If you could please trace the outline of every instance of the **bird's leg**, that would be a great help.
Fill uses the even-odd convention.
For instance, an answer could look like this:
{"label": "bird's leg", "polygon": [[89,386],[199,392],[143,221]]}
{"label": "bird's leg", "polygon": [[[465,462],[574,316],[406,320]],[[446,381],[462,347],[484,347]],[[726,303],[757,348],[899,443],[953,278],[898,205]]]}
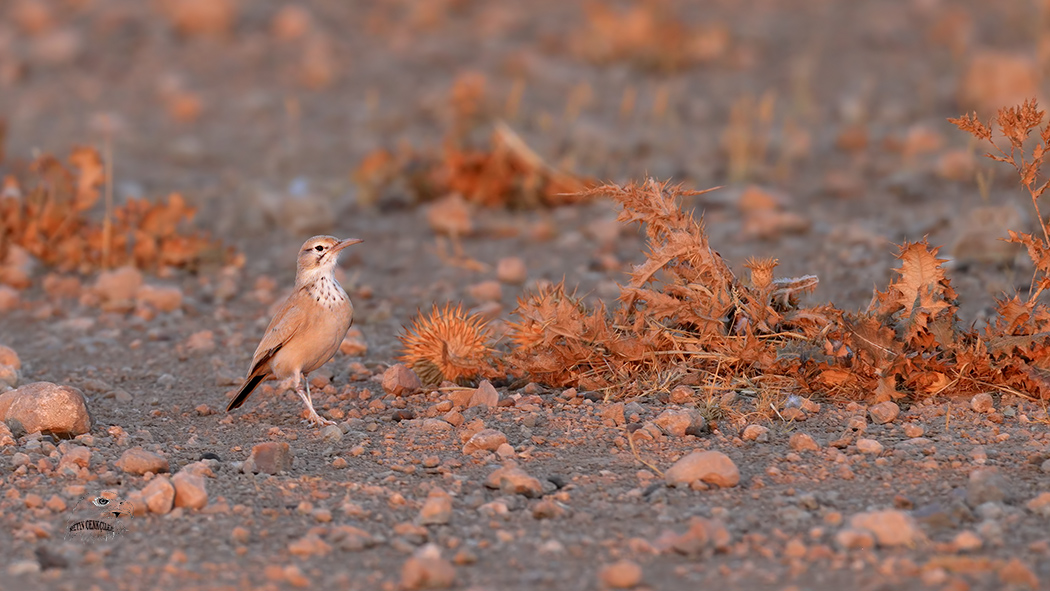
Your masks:
{"label": "bird's leg", "polygon": [[[300,383],[299,376],[299,372],[296,375],[296,392],[303,401],[306,406],[308,411],[308,415],[307,419],[312,423],[318,426],[322,426],[335,424],[334,422],[323,418],[314,409],[311,396],[309,389],[309,380],[305,378]],[[305,383],[305,392],[302,384]]]}

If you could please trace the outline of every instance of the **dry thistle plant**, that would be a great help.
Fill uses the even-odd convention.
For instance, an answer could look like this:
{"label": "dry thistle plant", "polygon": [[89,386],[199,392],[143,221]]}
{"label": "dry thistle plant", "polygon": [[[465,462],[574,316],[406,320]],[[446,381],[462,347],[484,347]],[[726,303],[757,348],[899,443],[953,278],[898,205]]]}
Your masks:
{"label": "dry thistle plant", "polygon": [[381,150],[366,157],[353,176],[367,198],[374,201],[381,188],[399,178],[404,178],[416,202],[430,202],[455,192],[474,204],[490,207],[531,208],[562,205],[579,199],[572,195],[586,187],[588,183],[547,163],[534,151],[507,124],[496,122],[489,144],[483,148],[464,147],[451,136],[447,138],[440,154],[405,152],[397,156]]}
{"label": "dry thistle plant", "polygon": [[428,316],[417,315],[412,324],[399,338],[402,344],[402,354],[400,359],[412,368],[420,378],[424,385],[435,386],[444,380],[460,383],[479,377],[492,377],[496,373],[489,329],[480,315],[467,315],[460,304],[454,308],[448,303],[443,309],[434,305]]}
{"label": "dry thistle plant", "polygon": [[97,151],[91,148],[77,148],[71,153],[70,162],[75,172],[50,155],[42,155],[22,170],[4,178],[4,190],[0,198],[0,261],[12,246],[21,247],[46,265],[65,271],[91,272],[98,269],[131,264],[147,270],[162,267],[193,267],[210,258],[219,263],[233,260],[236,253],[201,233],[185,231],[184,226],[192,221],[195,211],[177,194],[172,194],[165,203],[132,199],[112,212],[108,258],[104,224],[92,220],[88,215],[99,199],[99,190],[106,181],[103,162]]}
{"label": "dry thistle plant", "polygon": [[805,336],[792,330],[809,330],[830,322],[818,313],[797,310],[797,295],[816,288],[816,277],[780,281],[773,277],[774,260],[750,261],[754,285],[748,286],[737,279],[723,259],[710,246],[702,224],[681,209],[681,197],[702,193],[650,179],[642,185],[606,185],[583,192],[584,196],[608,195],[624,206],[618,221],[644,224],[648,245],[647,260],[632,271],[628,284],[621,287],[620,306],[610,314],[601,305],[589,311],[560,284],[520,300],[515,313],[520,319],[510,324],[511,351],[506,360],[511,371],[553,385],[605,390],[609,397],[653,393],[666,375],[702,376],[709,391],[728,391],[736,378],[774,370],[778,363],[778,344]]}
{"label": "dry thistle plant", "polygon": [[586,5],[587,26],[581,34],[574,37],[573,50],[584,59],[601,64],[622,61],[630,62],[641,68],[667,72],[677,71],[700,64],[718,60],[728,53],[730,42],[729,30],[723,25],[689,27],[662,2],[647,0],[635,2],[624,12],[610,7],[605,3],[593,2]]}

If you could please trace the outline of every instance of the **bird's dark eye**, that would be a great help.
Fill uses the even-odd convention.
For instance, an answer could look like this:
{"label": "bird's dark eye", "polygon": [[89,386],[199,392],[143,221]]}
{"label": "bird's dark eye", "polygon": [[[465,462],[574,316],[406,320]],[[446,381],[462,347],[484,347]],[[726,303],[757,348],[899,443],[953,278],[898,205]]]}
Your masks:
{"label": "bird's dark eye", "polygon": [[324,250],[324,247],[321,245],[317,245],[315,248],[316,251],[320,252]]}

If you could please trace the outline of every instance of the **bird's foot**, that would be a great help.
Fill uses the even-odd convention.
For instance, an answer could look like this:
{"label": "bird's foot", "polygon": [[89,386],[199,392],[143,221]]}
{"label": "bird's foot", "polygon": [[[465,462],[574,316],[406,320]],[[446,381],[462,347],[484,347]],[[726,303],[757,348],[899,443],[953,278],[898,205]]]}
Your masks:
{"label": "bird's foot", "polygon": [[311,409],[306,420],[316,427],[322,427],[337,424],[333,421],[324,418]]}
{"label": "bird's foot", "polygon": [[298,388],[296,392],[304,403],[307,411],[307,415],[306,419],[315,426],[320,427],[336,424],[332,421],[324,418],[319,415],[313,407],[311,398],[308,389]]}

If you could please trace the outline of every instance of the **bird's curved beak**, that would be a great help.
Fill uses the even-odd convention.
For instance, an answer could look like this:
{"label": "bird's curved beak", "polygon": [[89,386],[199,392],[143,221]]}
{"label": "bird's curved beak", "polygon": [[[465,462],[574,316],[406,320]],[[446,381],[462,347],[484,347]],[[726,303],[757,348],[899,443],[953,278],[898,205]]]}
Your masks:
{"label": "bird's curved beak", "polygon": [[340,241],[336,244],[329,250],[329,254],[335,254],[339,252],[343,249],[349,246],[357,244],[363,242],[363,239],[349,238]]}

